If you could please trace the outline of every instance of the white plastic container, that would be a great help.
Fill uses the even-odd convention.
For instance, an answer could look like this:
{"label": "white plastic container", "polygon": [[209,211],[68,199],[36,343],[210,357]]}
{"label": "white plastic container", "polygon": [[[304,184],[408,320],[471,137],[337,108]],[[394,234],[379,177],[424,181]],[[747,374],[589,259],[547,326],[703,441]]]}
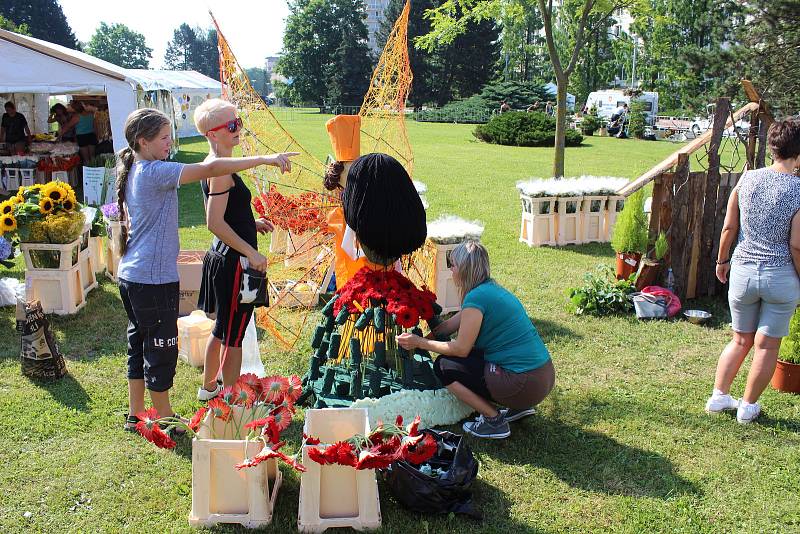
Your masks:
{"label": "white plastic container", "polygon": [[187,316],[179,318],[177,322],[178,334],[178,355],[180,359],[194,367],[203,368],[204,362],[206,345],[214,326],[214,321],[206,317],[205,313],[201,310],[196,310]]}

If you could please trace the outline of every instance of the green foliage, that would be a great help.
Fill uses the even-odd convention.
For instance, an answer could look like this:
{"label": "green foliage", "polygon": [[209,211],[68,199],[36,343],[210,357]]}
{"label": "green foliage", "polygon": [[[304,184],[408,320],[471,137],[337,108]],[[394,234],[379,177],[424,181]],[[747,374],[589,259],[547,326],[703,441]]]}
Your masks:
{"label": "green foliage", "polygon": [[597,107],[593,106],[588,114],[584,115],[583,119],[580,125],[582,132],[586,135],[591,135],[603,125],[603,122],[598,115]]}
{"label": "green foliage", "polygon": [[365,4],[358,0],[294,0],[289,3],[289,9],[283,41],[283,54],[275,69],[289,80],[280,92],[281,98],[287,98],[294,103],[308,102],[321,107],[327,104],[357,105],[361,103],[371,72],[371,56],[365,41],[367,37]]}
{"label": "green foliage", "polygon": [[[1,0],[0,5],[0,15],[16,26],[17,30],[5,27],[1,29],[7,29],[28,35],[73,49],[81,49],[58,1],[54,0]],[[24,28],[24,32],[18,30]]]}
{"label": "green foliage", "polygon": [[800,364],[800,310],[795,312],[790,322],[789,334],[782,342],[779,353],[779,359],[791,363]]}
{"label": "green foliage", "polygon": [[666,256],[669,246],[668,241],[664,232],[662,230],[659,234],[655,242],[654,248],[655,260],[660,261]]}
{"label": "green foliage", "polygon": [[28,27],[25,23],[18,26],[12,21],[0,15],[0,29],[9,31],[24,35],[31,35]]}
{"label": "green foliage", "polygon": [[149,60],[152,56],[152,49],[146,46],[145,38],[143,34],[133,31],[124,24],[116,23],[110,25],[102,21],[86,47],[86,52],[94,56],[124,68],[139,69],[148,69]]}
{"label": "green foliage", "polygon": [[646,121],[646,117],[644,111],[645,107],[643,102],[639,100],[631,100],[629,115],[629,123],[628,128],[629,134],[638,139],[642,139],[645,135]]}
{"label": "green foliage", "polygon": [[635,292],[634,280],[636,275],[634,273],[628,280],[617,280],[613,269],[607,265],[598,265],[595,272],[587,272],[584,276],[584,282],[582,286],[570,288],[568,294],[570,301],[568,309],[577,315],[588,315],[601,316],[627,313],[631,311],[633,307],[630,295]]}
{"label": "green foliage", "polygon": [[192,28],[188,24],[184,23],[174,30],[173,38],[168,44],[165,54],[164,62],[168,69],[181,70],[195,70],[219,81],[219,68],[217,34],[215,29]]}
{"label": "green foliage", "polygon": [[417,120],[435,122],[486,123],[490,119],[492,114],[499,110],[502,101],[506,100],[513,109],[524,109],[536,102],[540,103],[540,110],[544,109],[546,101],[552,98],[545,90],[542,83],[532,82],[506,81],[491,84],[484,86],[480,93],[465,99],[451,102],[441,108],[422,111],[417,114]]}
{"label": "green foliage", "polygon": [[[524,112],[508,112],[493,116],[487,124],[477,126],[473,133],[480,140],[495,144],[533,147],[534,146],[554,146],[556,123],[555,119],[543,113],[534,112],[530,113]],[[569,129],[566,133],[566,146],[579,146],[583,140],[583,136],[575,130]]]}
{"label": "green foliage", "polygon": [[648,239],[648,224],[647,217],[644,211],[644,193],[641,189],[626,198],[623,210],[619,215],[615,224],[611,241],[612,248],[618,253],[638,253],[643,254],[647,251]]}

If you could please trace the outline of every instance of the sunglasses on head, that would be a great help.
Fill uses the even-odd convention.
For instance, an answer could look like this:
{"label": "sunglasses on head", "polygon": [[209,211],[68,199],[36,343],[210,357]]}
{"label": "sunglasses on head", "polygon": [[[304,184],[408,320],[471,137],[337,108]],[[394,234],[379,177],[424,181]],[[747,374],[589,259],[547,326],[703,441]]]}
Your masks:
{"label": "sunglasses on head", "polygon": [[210,129],[206,132],[207,134],[210,132],[222,129],[223,128],[227,128],[230,133],[234,133],[244,126],[241,118],[237,117],[237,118],[227,122],[223,124]]}

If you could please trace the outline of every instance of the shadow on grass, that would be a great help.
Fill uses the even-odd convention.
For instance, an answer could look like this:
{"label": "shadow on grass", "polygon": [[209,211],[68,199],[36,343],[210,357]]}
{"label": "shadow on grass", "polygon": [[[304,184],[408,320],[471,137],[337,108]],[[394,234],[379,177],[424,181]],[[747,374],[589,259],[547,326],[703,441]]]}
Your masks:
{"label": "shadow on grass", "polygon": [[507,463],[524,463],[551,471],[558,478],[573,488],[605,494],[665,499],[684,494],[699,494],[700,490],[692,483],[678,474],[671,462],[660,454],[621,443],[603,434],[561,421],[536,417],[528,424],[526,439],[511,447],[501,448],[487,454]]}
{"label": "shadow on grass", "polygon": [[31,380],[32,383],[49,392],[52,398],[64,406],[82,412],[89,412],[90,408],[89,404],[90,398],[88,394],[78,380],[68,374],[61,379],[54,381],[49,381]]}
{"label": "shadow on grass", "polygon": [[581,339],[583,336],[574,332],[572,329],[566,327],[562,324],[553,322],[546,319],[536,318],[529,316],[529,318],[537,330],[542,340],[546,345],[558,338],[562,338],[567,337],[573,339]]}

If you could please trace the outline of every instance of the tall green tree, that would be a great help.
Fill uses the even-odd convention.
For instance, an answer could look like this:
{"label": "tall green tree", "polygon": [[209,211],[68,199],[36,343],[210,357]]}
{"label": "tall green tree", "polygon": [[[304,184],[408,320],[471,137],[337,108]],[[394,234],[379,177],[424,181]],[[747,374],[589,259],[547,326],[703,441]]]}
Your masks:
{"label": "tall green tree", "polygon": [[184,22],[178,28],[174,30],[173,39],[168,43],[164,59],[166,67],[173,70],[192,70],[194,67],[198,50],[198,39],[194,29]]}
{"label": "tall green tree", "polygon": [[[463,33],[454,37],[453,42],[426,48],[417,41],[431,31],[431,22],[424,15],[427,10],[438,7],[442,0],[420,0],[413,2],[408,24],[409,60],[414,79],[408,101],[416,108],[428,103],[443,105],[455,98],[465,98],[480,92],[483,86],[495,77],[500,54],[499,29],[492,20],[469,21]],[[384,14],[381,29],[378,33],[378,43],[383,46],[404,5],[404,0],[391,0]]]}
{"label": "tall green tree", "polygon": [[293,0],[288,3],[290,12],[286,20],[282,55],[276,68],[277,72],[287,78],[286,86],[281,86],[281,96],[289,98],[292,102],[309,102],[319,106],[343,103],[342,98],[354,105],[361,102],[366,85],[362,85],[366,77],[367,84],[371,68],[371,60],[366,42],[365,8],[363,2],[356,0]]}
{"label": "tall green tree", "polygon": [[152,49],[146,46],[145,38],[143,34],[133,31],[124,24],[116,23],[109,25],[102,21],[86,46],[86,53],[125,68],[135,68],[144,69],[148,68],[149,60],[152,56]]}
{"label": "tall green tree", "polygon": [[264,95],[268,94],[267,86],[269,81],[267,77],[267,73],[264,68],[257,67],[253,68],[247,68],[245,71],[252,86],[259,94]]}
{"label": "tall green tree", "polygon": [[366,17],[365,4],[362,0],[335,0],[336,10],[338,14],[338,28],[341,32],[341,39],[335,51],[333,60],[326,68],[327,87],[326,100],[331,104],[339,104],[349,106],[357,106],[362,103],[369,85],[372,68],[372,60],[368,42],[368,31],[364,21]]}
{"label": "tall green tree", "polygon": [[50,42],[74,49],[80,49],[79,44],[57,0],[0,0],[0,15],[11,21],[18,26],[26,26],[31,36]]}
{"label": "tall green tree", "polygon": [[220,71],[218,45],[218,38],[216,29],[212,28],[204,31],[196,27],[195,32],[198,37],[198,57],[195,66],[195,70],[213,79],[220,80]]}

